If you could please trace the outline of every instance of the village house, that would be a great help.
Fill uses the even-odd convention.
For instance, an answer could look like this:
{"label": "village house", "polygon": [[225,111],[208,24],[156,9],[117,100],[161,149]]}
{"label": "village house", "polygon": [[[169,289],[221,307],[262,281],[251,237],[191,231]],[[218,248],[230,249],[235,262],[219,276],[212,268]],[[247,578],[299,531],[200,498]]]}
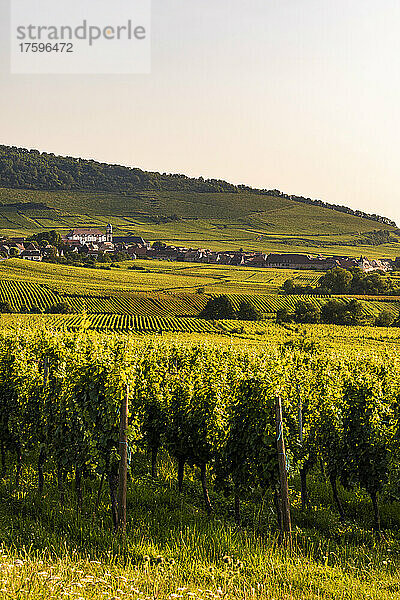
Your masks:
{"label": "village house", "polygon": [[0,242],[0,256],[4,257],[8,257],[10,252],[10,248],[6,243],[2,242],[1,244]]}
{"label": "village house", "polygon": [[304,269],[309,269],[312,262],[312,255],[292,254],[269,254],[266,259],[266,266],[271,268]]}
{"label": "village house", "polygon": [[156,252],[156,256],[158,260],[178,261],[179,250],[174,246],[164,246],[162,247],[155,248]]}
{"label": "village house", "polygon": [[126,251],[132,259],[134,255],[137,258],[143,258],[147,257],[147,255],[148,249],[143,246],[139,246],[133,245],[128,247]]}
{"label": "village house", "polygon": [[260,253],[256,253],[246,258],[245,265],[251,267],[259,268],[263,268],[267,267],[267,263],[266,261],[267,255]]}
{"label": "village house", "polygon": [[65,237],[66,243],[70,244],[74,244],[79,243],[80,245],[84,245],[89,243],[93,243],[97,244],[102,243],[113,243],[113,229],[111,224],[108,224],[105,233],[99,229],[83,228],[76,228],[71,230]]}
{"label": "village house", "polygon": [[183,262],[201,262],[203,258],[205,255],[204,251],[200,250],[189,249],[188,251],[184,253],[183,258],[182,257]]}
{"label": "village house", "polygon": [[304,269],[311,270],[328,270],[339,265],[335,258],[329,257],[316,256],[299,254],[269,254],[266,259],[266,266],[272,268],[280,268],[304,270]]}
{"label": "village house", "polygon": [[146,241],[140,236],[130,236],[127,240],[129,245],[133,245],[145,247],[145,248],[150,249],[151,245],[150,243]]}
{"label": "village house", "polygon": [[22,260],[38,261],[42,261],[42,254],[40,250],[39,249],[35,250],[30,249],[32,250],[25,250],[20,254],[19,258],[24,259]]}
{"label": "village house", "polygon": [[11,242],[7,244],[9,248],[9,255],[12,255],[11,250],[14,249],[14,250],[13,254],[18,255],[19,255],[26,249],[24,246],[24,244],[15,242]]}

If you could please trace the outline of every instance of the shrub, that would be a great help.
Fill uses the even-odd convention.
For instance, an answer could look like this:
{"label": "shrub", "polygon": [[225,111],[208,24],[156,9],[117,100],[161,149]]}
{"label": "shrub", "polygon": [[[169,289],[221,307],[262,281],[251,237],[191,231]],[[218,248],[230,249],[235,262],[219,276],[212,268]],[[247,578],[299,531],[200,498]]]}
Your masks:
{"label": "shrub", "polygon": [[282,308],[277,311],[276,316],[276,321],[278,324],[287,323],[291,323],[293,320],[293,314],[289,312],[290,311],[286,308]]}
{"label": "shrub", "polygon": [[256,309],[253,305],[246,301],[242,301],[239,306],[239,309],[237,313],[237,318],[241,320],[253,321],[257,321],[262,320],[262,315],[259,310]]}
{"label": "shrub", "polygon": [[69,314],[73,311],[72,310],[70,306],[67,302],[62,302],[55,304],[50,307],[49,312],[51,314]]}
{"label": "shrub", "polygon": [[232,303],[227,296],[223,295],[218,297],[210,299],[203,310],[199,315],[203,318],[213,320],[228,319],[232,319],[236,318],[236,313],[234,307]]}
{"label": "shrub", "polygon": [[9,302],[0,302],[0,312],[1,314],[12,313],[14,312]]}
{"label": "shrub", "polygon": [[383,309],[376,318],[375,323],[376,326],[385,327],[389,327],[394,324],[395,318],[391,311],[387,309]]}
{"label": "shrub", "polygon": [[317,306],[310,302],[302,301],[296,304],[294,318],[296,322],[301,323],[319,323],[321,320],[321,309]]}
{"label": "shrub", "polygon": [[364,313],[362,304],[357,300],[352,300],[348,302],[341,301],[333,299],[323,305],[321,311],[323,322],[327,323],[343,325],[361,325],[366,324],[367,318]]}
{"label": "shrub", "polygon": [[30,314],[41,314],[42,312],[42,311],[38,306],[34,305],[30,307]]}

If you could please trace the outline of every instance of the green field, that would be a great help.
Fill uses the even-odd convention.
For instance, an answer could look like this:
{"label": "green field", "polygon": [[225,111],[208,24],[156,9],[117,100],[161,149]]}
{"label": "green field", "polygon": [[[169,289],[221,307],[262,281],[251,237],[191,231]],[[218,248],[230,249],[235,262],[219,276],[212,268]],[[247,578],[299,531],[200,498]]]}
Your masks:
{"label": "green field", "polygon": [[42,284],[60,293],[75,294],[124,296],[133,293],[169,293],[196,292],[200,287],[203,293],[232,293],[265,294],[269,295],[277,293],[286,279],[291,278],[299,285],[315,284],[321,275],[315,272],[267,269],[254,269],[246,267],[230,267],[160,261],[144,261],[138,260],[120,264],[121,268],[107,270],[68,266],[46,263],[34,263],[17,259],[10,259],[0,262],[0,280],[7,280]]}
{"label": "green field", "polygon": [[[237,249],[285,252],[306,252],[355,256],[362,254],[374,257],[394,257],[400,254],[400,246],[396,228],[332,210],[299,203],[286,199],[243,192],[239,194],[153,191],[134,194],[36,191],[0,188],[0,217],[0,234],[14,236],[54,229],[62,233],[74,227],[105,227],[109,221],[114,225],[115,235],[140,235],[151,241],[159,240],[191,247],[205,247],[216,250]],[[377,246],[366,244],[366,234],[379,229],[392,230],[390,243],[381,244]],[[41,202],[46,208],[30,208],[6,206],[18,202]],[[162,216],[177,214],[180,220],[162,224]]]}
{"label": "green field", "polygon": [[275,190],[256,190],[215,180],[191,179],[181,175],[171,175],[148,172],[116,165],[109,165],[68,157],[62,157],[0,145],[0,158],[4,167],[0,173],[0,235],[24,235],[54,229],[62,233],[74,227],[105,227],[109,221],[113,224],[116,235],[137,234],[151,241],[159,240],[187,246],[224,250],[238,249],[285,252],[307,252],[379,257],[392,257],[400,255],[399,231],[392,221],[385,222],[353,214],[349,209],[336,210],[320,201],[312,204],[310,199],[287,195]]}
{"label": "green field", "polygon": [[[221,267],[206,265],[187,265],[154,261],[135,261],[135,265],[145,270],[130,270],[131,263],[122,263],[121,268],[108,270],[66,266],[44,263],[35,263],[13,259],[0,263],[0,302],[8,303],[15,312],[26,312],[36,306],[42,313],[49,313],[54,305],[65,302],[71,307],[72,315],[56,315],[46,318],[48,326],[56,328],[122,331],[139,333],[190,332],[217,333],[222,330],[228,334],[245,326],[237,322],[211,323],[198,318],[210,297],[223,293],[227,295],[236,309],[245,300],[259,311],[265,320],[274,320],[277,311],[284,308],[292,310],[301,299],[322,307],[327,297],[284,295],[278,292],[286,278],[291,277],[300,285],[316,283],[320,275],[312,272]],[[397,320],[400,312],[400,301],[397,297],[369,298],[360,299],[366,315],[376,318],[383,309],[391,311]],[[26,318],[33,324],[38,317],[32,315]]]}

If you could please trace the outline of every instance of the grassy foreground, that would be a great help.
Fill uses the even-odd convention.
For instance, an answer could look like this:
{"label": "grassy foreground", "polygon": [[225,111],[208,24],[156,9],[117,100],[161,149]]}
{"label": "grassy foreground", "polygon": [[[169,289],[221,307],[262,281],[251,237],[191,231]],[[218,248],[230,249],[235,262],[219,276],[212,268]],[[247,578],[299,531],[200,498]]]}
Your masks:
{"label": "grassy foreground", "polygon": [[3,480],[0,487],[1,500],[0,529],[2,544],[0,556],[0,598],[40,600],[62,598],[95,600],[187,598],[200,599],[222,598],[243,599],[355,599],[395,600],[400,597],[399,538],[395,531],[399,517],[397,505],[383,507],[384,538],[378,541],[367,528],[370,517],[369,502],[361,496],[351,500],[342,489],[351,520],[342,526],[330,503],[330,495],[324,481],[315,479],[312,485],[313,508],[302,514],[295,485],[292,492],[295,544],[292,553],[277,545],[276,526],[270,497],[255,497],[245,507],[243,528],[232,523],[231,508],[222,497],[214,496],[215,514],[208,518],[203,510],[200,489],[195,471],[188,477],[182,497],[176,493],[174,468],[167,458],[162,463],[159,481],[150,480],[143,455],[134,459],[139,468],[129,485],[128,510],[129,516],[127,541],[125,547],[112,535],[105,491],[95,520],[92,513],[99,482],[86,482],[83,514],[76,514],[72,485],[61,504],[57,493],[45,490],[42,498],[36,490],[33,470],[26,469],[19,492],[12,491],[10,480]]}

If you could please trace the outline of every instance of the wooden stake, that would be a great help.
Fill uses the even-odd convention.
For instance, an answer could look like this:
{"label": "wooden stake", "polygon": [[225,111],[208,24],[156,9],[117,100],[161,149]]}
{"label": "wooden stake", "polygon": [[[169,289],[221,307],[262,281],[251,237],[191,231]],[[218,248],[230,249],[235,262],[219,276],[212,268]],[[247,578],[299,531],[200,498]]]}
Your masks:
{"label": "wooden stake", "polygon": [[279,470],[280,492],[280,500],[282,523],[282,532],[291,548],[292,540],[290,505],[288,483],[286,463],[286,456],[283,430],[282,407],[281,399],[278,395],[276,403],[276,421],[277,443],[278,465]]}
{"label": "wooden stake", "polygon": [[298,413],[299,433],[299,440],[301,445],[303,445],[303,416],[302,405],[302,401],[300,393],[299,385],[297,383],[297,389],[299,402],[298,407]]}
{"label": "wooden stake", "polygon": [[48,358],[47,355],[44,359],[43,379],[43,389],[45,389],[47,384],[49,367],[48,364]]}
{"label": "wooden stake", "polygon": [[120,429],[119,450],[120,458],[118,492],[117,498],[118,506],[118,529],[125,537],[126,530],[127,512],[126,508],[127,502],[127,468],[128,446],[127,434],[128,426],[128,408],[129,386],[128,384],[126,388],[126,393],[123,398],[121,403],[120,418]]}
{"label": "wooden stake", "polygon": [[[43,440],[39,451],[38,464],[38,488],[41,494],[44,488],[44,465],[46,458],[46,451],[45,446]],[[43,391],[45,392],[47,384],[49,369],[48,359],[47,355],[44,359],[43,380]]]}

